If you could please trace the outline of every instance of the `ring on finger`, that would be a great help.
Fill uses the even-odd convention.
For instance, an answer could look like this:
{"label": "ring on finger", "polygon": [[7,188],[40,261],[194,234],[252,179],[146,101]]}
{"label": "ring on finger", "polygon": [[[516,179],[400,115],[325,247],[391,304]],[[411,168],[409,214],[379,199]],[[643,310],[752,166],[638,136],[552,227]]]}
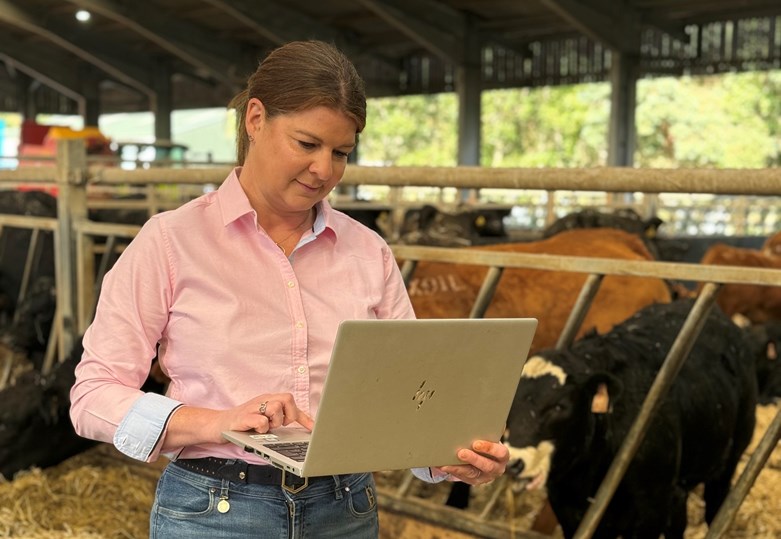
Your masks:
{"label": "ring on finger", "polygon": [[259,407],[259,412],[261,415],[265,415],[266,410],[268,402],[269,401],[265,401],[261,403]]}

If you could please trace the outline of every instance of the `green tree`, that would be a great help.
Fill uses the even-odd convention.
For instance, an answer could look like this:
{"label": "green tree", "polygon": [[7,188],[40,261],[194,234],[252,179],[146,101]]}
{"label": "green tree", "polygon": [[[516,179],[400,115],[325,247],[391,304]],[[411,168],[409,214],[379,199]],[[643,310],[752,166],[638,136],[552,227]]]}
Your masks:
{"label": "green tree", "polygon": [[457,122],[455,93],[393,98],[371,99],[367,105],[367,126],[360,139],[359,160],[363,163],[406,166],[453,166],[457,164]]}

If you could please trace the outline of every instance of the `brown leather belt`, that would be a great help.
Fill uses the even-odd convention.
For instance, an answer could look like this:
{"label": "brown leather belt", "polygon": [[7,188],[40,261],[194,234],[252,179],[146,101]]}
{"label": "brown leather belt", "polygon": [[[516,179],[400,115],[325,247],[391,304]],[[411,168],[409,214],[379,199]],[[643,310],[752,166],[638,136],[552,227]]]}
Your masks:
{"label": "brown leather belt", "polygon": [[309,483],[309,478],[302,478],[270,465],[254,465],[241,460],[230,461],[226,459],[211,457],[194,459],[184,459],[173,461],[172,464],[179,467],[205,476],[247,484],[278,485],[292,493],[296,493],[307,487]]}

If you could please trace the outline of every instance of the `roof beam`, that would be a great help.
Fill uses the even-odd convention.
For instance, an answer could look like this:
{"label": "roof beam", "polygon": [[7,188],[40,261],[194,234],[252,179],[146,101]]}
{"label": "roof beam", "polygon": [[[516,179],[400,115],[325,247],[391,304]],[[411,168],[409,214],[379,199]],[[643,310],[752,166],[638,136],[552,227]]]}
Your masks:
{"label": "roof beam", "polygon": [[73,62],[66,59],[64,54],[54,51],[50,51],[45,55],[37,54],[35,50],[16,40],[0,34],[0,60],[4,61],[8,66],[23,73],[49,87],[63,95],[80,103],[84,102],[84,98],[81,94],[81,88],[77,70],[67,67]]}
{"label": "roof beam", "polygon": [[640,38],[639,14],[624,4],[621,10],[616,10],[617,16],[608,15],[609,11],[598,7],[594,1],[589,2],[585,0],[540,0],[541,3],[583,33],[617,51],[632,54],[639,54]]}
{"label": "roof beam", "polygon": [[353,37],[337,31],[282,3],[267,2],[258,2],[254,0],[202,0],[206,3],[222,11],[278,46],[290,41],[310,38],[332,43],[352,58],[367,58],[379,63],[398,72],[398,65],[379,56],[370,54],[365,47],[360,46]]}
{"label": "roof beam", "polygon": [[[65,0],[119,23],[135,32],[197,70],[203,75],[237,88],[240,83],[236,75],[235,59],[241,57],[239,47],[230,47],[226,41],[215,40],[214,35],[207,32],[201,27],[178,21],[171,17],[164,17],[156,13],[157,8],[139,1],[135,2],[132,12],[114,0]],[[209,43],[208,52],[190,45],[193,43]]]}
{"label": "roof beam", "polygon": [[51,22],[44,24],[35,17],[28,11],[20,8],[7,0],[0,0],[0,19],[11,25],[41,37],[102,70],[119,81],[150,97],[154,95],[152,88],[144,82],[145,78],[140,71],[129,66],[119,67],[123,63],[112,59],[108,59],[106,55],[96,53],[81,47],[71,40],[61,37],[68,34],[63,27]]}
{"label": "roof beam", "polygon": [[453,25],[450,32],[446,32],[431,24],[424,22],[423,13],[429,13],[435,8],[441,13],[443,6],[429,0],[416,0],[415,16],[410,14],[410,5],[394,0],[356,0],[363,6],[427,50],[436,55],[445,61],[460,65],[466,62],[465,46],[467,22],[465,18],[458,17],[458,12],[451,11],[451,19],[459,20],[460,24]]}

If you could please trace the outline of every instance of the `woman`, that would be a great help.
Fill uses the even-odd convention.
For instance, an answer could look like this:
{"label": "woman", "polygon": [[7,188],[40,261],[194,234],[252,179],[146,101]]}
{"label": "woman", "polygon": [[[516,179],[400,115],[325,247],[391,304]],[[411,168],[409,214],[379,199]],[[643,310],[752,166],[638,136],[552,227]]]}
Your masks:
{"label": "woman", "polygon": [[[380,236],[329,206],[325,198],[340,180],[365,122],[366,102],[363,84],[350,60],[328,44],[313,41],[289,43],[272,52],[249,79],[248,86],[232,103],[238,113],[238,164],[218,190],[149,220],[106,277],[94,321],[84,336],[85,349],[72,392],[71,418],[81,436],[113,443],[123,454],[153,462],[161,452],[174,459],[161,475],[150,520],[150,537],[378,537],[378,524],[372,475],[367,473],[310,479],[308,487],[295,494],[282,487],[282,473],[222,438],[222,430],[267,430],[294,422],[312,429],[338,324],[343,319],[408,318],[415,317],[392,252]],[[460,480],[473,484],[488,482],[503,473],[509,454],[502,444],[481,442],[458,453],[463,465],[413,471],[425,481]],[[171,381],[166,396],[140,392],[155,355]]]}

